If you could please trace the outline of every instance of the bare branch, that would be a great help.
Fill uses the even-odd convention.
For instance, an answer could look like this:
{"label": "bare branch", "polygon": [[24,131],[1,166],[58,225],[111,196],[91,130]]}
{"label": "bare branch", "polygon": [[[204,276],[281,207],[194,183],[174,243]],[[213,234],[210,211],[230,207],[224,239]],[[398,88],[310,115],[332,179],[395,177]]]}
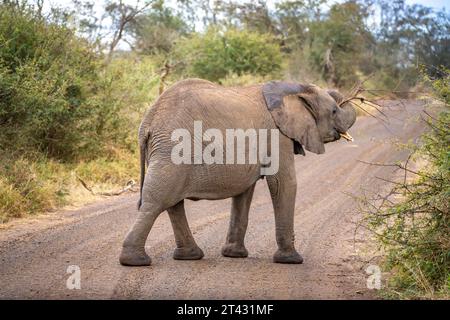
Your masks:
{"label": "bare branch", "polygon": [[422,172],[418,172],[407,168],[404,166],[400,164],[390,164],[374,163],[368,162],[361,160],[356,160],[361,163],[374,166],[391,167],[396,167],[402,170],[404,170],[410,173],[417,175],[417,176],[426,177],[433,180],[440,180],[433,177],[427,175]]}
{"label": "bare branch", "polygon": [[118,25],[114,33],[113,38],[109,46],[109,50],[107,58],[107,65],[111,62],[113,55],[115,49],[119,43],[123,38],[126,26],[133,21],[134,21],[137,16],[142,13],[151,5],[152,5],[153,1],[149,1],[145,2],[143,6],[139,7],[140,2],[137,0],[136,6],[132,8],[124,3],[123,0],[120,0],[116,6],[119,14],[119,20]]}
{"label": "bare branch", "polygon": [[94,195],[107,196],[116,196],[120,195],[129,191],[134,192],[138,192],[132,188],[137,184],[134,180],[129,180],[124,188],[118,191],[108,192],[100,192],[98,193],[93,191],[93,189],[87,185],[88,184],[77,175],[76,177],[80,182],[84,188]]}

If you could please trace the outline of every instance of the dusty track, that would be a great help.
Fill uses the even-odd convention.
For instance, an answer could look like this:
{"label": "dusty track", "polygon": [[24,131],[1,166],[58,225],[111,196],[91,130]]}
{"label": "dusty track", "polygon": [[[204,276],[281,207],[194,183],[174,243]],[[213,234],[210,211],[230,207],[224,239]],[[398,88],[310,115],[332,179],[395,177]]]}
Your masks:
{"label": "dusty track", "polygon": [[[68,211],[16,222],[0,232],[0,298],[55,299],[91,298],[184,299],[258,299],[327,299],[331,298],[344,299],[374,298],[374,293],[367,290],[365,269],[369,263],[365,250],[367,235],[361,230],[355,233],[356,225],[361,218],[354,200],[345,193],[360,194],[362,189],[375,191],[384,185],[377,177],[388,178],[393,175],[393,168],[369,166],[358,161],[379,162],[392,162],[405,159],[407,153],[398,150],[393,143],[395,139],[404,142],[418,137],[425,126],[417,118],[422,108],[416,102],[406,102],[407,108],[392,105],[385,110],[391,117],[388,129],[371,117],[360,118],[352,131],[356,143],[337,142],[327,145],[327,154],[319,156],[311,154],[296,158],[298,185],[296,208],[296,244],[305,259],[304,265],[277,265],[270,261],[276,249],[273,211],[265,180],[258,183],[251,209],[246,245],[250,253],[249,258],[235,260],[221,257],[220,249],[225,240],[229,217],[230,200],[211,202],[186,202],[188,218],[196,240],[207,256],[202,260],[193,262],[174,261],[171,257],[175,245],[168,216],[165,212],[157,221],[149,237],[146,248],[153,260],[153,266],[142,268],[127,268],[119,265],[118,260],[121,243],[136,216],[136,195],[124,196],[97,203],[75,211]],[[66,289],[67,269],[68,265],[78,265],[81,269],[81,290]]]}

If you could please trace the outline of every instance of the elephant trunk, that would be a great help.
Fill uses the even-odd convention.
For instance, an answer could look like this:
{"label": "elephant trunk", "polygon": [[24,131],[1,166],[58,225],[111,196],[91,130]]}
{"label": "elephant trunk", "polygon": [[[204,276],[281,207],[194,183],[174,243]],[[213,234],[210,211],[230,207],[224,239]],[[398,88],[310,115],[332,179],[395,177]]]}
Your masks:
{"label": "elephant trunk", "polygon": [[342,107],[340,109],[339,114],[337,118],[336,124],[336,128],[339,132],[340,133],[344,134],[353,126],[356,121],[356,116],[357,116],[355,108],[349,103],[347,103]]}

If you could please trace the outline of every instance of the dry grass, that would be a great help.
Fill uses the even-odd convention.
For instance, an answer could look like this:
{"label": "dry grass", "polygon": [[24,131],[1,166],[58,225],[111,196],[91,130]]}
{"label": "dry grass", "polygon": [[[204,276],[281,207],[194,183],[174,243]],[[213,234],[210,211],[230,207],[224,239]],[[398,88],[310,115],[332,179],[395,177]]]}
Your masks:
{"label": "dry grass", "polygon": [[79,206],[96,200],[100,198],[83,187],[77,177],[80,177],[90,185],[95,193],[108,192],[122,189],[130,179],[137,179],[139,168],[138,156],[127,152],[118,152],[116,157],[111,159],[100,158],[92,161],[75,164],[65,164],[43,158],[32,160],[22,158],[14,159],[4,159],[0,168],[0,224],[15,218],[19,218],[57,209],[69,205]]}

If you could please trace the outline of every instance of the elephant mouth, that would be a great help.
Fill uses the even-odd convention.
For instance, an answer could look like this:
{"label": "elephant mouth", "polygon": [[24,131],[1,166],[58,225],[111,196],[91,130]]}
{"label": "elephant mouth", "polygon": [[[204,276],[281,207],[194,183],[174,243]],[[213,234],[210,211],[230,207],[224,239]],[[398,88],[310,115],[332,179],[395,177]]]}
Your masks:
{"label": "elephant mouth", "polygon": [[343,133],[339,133],[341,137],[350,142],[353,142],[354,140],[354,138],[347,132]]}

